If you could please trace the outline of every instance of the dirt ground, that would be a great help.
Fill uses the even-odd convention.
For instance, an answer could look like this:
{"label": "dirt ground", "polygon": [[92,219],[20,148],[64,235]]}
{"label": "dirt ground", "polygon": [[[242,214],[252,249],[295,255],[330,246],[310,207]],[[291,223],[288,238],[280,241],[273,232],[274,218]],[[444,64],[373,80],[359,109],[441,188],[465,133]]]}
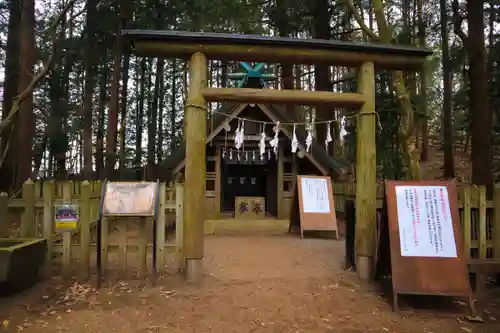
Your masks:
{"label": "dirt ground", "polygon": [[343,271],[341,267],[343,245],[342,241],[310,239],[302,240],[294,236],[206,236],[205,276],[201,286],[186,286],[178,275],[164,276],[155,286],[125,277],[123,281],[106,283],[100,291],[94,290],[91,285],[63,283],[58,277],[42,283],[32,289],[14,297],[0,299],[0,332],[116,332],[166,332],[173,333],[196,332],[236,333],[257,332],[275,332],[362,333],[366,332],[443,333],[471,332],[478,333],[500,332],[491,311],[487,311],[488,323],[472,324],[462,320],[465,312],[439,314],[434,309],[422,312],[404,311],[399,314],[393,313],[386,299],[371,287],[359,284],[353,273]]}

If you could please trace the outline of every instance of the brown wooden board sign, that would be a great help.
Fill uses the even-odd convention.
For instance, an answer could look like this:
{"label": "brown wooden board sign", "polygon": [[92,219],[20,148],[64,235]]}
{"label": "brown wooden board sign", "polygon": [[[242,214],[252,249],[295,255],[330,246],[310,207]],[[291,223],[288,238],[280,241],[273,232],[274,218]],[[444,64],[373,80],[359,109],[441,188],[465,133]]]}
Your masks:
{"label": "brown wooden board sign", "polygon": [[472,293],[469,282],[467,263],[467,256],[464,252],[455,185],[452,181],[386,181],[386,197],[391,265],[394,310],[398,312],[398,294],[410,294],[452,296],[468,298],[471,311],[474,312]]}
{"label": "brown wooden board sign", "polygon": [[290,226],[289,231],[291,231],[293,226],[300,226],[300,230],[301,238],[303,238],[304,231],[334,231],[338,240],[338,229],[333,196],[331,178],[320,176],[298,175],[293,194],[293,198],[291,210]]}

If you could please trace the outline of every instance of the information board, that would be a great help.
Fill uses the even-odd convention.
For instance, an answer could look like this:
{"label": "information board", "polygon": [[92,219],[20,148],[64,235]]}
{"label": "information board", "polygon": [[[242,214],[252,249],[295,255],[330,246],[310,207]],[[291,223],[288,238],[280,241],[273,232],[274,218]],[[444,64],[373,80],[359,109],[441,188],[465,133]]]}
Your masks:
{"label": "information board", "polygon": [[456,258],[457,253],[447,189],[446,186],[395,186],[396,195],[401,255],[405,257],[423,257]]}
{"label": "information board", "polygon": [[383,241],[379,239],[379,253],[390,253],[390,269],[392,278],[394,309],[398,309],[397,298],[399,294],[414,294],[467,297],[472,310],[472,293],[469,283],[467,263],[467,257],[463,249],[463,242],[458,209],[456,201],[457,197],[455,185],[452,181],[386,181],[386,194],[387,220],[384,227],[388,231],[389,251],[385,251]]}
{"label": "information board", "polygon": [[331,213],[330,205],[328,185],[328,179],[324,178],[301,177],[301,193],[304,213]]}
{"label": "information board", "polygon": [[295,226],[300,227],[300,232],[302,238],[305,231],[334,231],[338,240],[338,229],[335,211],[331,180],[329,177],[317,176],[312,176],[298,175],[293,193],[291,212],[290,225],[289,232]]}
{"label": "information board", "polygon": [[101,191],[101,199],[98,219],[97,222],[97,247],[96,252],[97,274],[97,287],[101,287],[102,273],[102,236],[103,232],[102,221],[104,217],[112,217],[116,219],[123,217],[140,217],[141,223],[145,223],[147,218],[151,218],[153,223],[152,232],[153,247],[152,254],[152,260],[153,282],[156,278],[156,270],[157,248],[156,241],[157,237],[157,227],[156,222],[159,205],[158,200],[159,182],[111,182],[105,181]]}
{"label": "information board", "polygon": [[108,216],[153,216],[155,211],[157,184],[156,182],[107,182],[106,184],[103,205],[103,215]]}

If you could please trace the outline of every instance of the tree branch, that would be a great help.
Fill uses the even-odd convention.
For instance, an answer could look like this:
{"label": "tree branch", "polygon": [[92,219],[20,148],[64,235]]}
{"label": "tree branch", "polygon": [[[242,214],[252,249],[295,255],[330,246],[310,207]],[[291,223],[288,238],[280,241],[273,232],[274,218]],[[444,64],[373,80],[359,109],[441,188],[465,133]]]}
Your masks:
{"label": "tree branch", "polygon": [[363,32],[373,41],[379,41],[380,37],[372,30],[366,25],[360,14],[355,7],[355,6],[352,0],[344,0],[345,4],[346,4],[353,15],[356,21],[360,27]]}
{"label": "tree branch", "polygon": [[[44,64],[42,68],[36,76],[35,75],[27,88],[14,98],[12,106],[6,118],[0,122],[0,137],[2,137],[3,132],[10,126],[11,126],[19,111],[21,104],[48,73],[53,63],[56,51],[57,29],[65,15],[77,0],[70,0],[64,7],[57,17],[53,20],[49,28],[51,32],[52,46],[50,56]],[[2,152],[0,152],[0,170],[9,151],[11,140],[15,131],[10,131],[9,136]]]}
{"label": "tree branch", "polygon": [[47,74],[52,66],[53,61],[55,56],[57,33],[57,28],[66,14],[69,10],[74,4],[78,0],[70,0],[64,7],[57,17],[54,19],[49,28],[51,31],[51,36],[52,42],[51,53],[49,57],[38,74],[34,76],[27,88],[14,98],[12,106],[7,116],[4,120],[0,122],[0,136],[2,135],[4,130],[11,125],[18,113],[21,104]]}
{"label": "tree branch", "polygon": [[452,3],[452,10],[453,14],[452,18],[453,24],[453,30],[456,35],[461,39],[465,47],[467,48],[469,38],[467,34],[462,30],[462,23],[464,19],[464,18],[460,13],[460,7],[458,1],[459,0],[453,0]]}

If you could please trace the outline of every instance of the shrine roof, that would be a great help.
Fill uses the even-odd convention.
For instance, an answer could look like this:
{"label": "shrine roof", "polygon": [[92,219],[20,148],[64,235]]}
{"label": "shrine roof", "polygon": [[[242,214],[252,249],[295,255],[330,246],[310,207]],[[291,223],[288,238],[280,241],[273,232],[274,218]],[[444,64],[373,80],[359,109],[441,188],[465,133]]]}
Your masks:
{"label": "shrine roof", "polygon": [[[333,171],[340,177],[344,177],[347,173],[347,163],[343,163],[339,158],[333,158],[314,137],[310,152],[305,154],[305,157],[311,161],[322,173],[326,175]],[[209,120],[207,124],[207,145],[223,130],[224,124],[229,118],[237,116],[250,105],[246,104],[226,104],[218,111],[218,115],[215,116],[213,120]],[[273,122],[290,123],[294,121],[293,116],[288,114],[284,108],[278,105],[258,105],[256,106],[263,111]],[[182,168],[185,158],[185,142],[182,142],[180,146],[172,152],[172,154],[164,160],[163,165],[166,169],[171,170],[172,174]],[[296,127],[296,135],[300,143],[305,141],[307,134],[304,128]],[[280,125],[280,129],[291,141],[292,133],[292,125]]]}

